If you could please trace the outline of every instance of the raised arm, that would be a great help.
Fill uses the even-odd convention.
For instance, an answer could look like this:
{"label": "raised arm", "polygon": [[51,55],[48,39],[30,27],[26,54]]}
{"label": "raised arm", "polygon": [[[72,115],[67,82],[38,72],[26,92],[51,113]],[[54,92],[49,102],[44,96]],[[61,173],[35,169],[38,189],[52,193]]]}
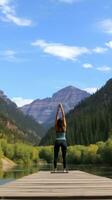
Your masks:
{"label": "raised arm", "polygon": [[63,106],[64,105],[60,104],[59,103],[62,114],[62,116],[63,126],[66,132],[66,122],[65,113],[63,107]]}
{"label": "raised arm", "polygon": [[57,131],[57,125],[58,115],[60,107],[60,105],[58,105],[56,116],[55,121],[55,128]]}

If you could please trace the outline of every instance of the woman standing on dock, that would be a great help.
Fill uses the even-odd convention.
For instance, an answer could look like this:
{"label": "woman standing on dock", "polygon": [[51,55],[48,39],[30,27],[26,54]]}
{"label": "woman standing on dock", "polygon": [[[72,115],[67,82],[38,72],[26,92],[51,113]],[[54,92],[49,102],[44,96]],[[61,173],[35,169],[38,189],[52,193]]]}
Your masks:
{"label": "woman standing on dock", "polygon": [[[66,122],[64,110],[62,104],[59,104],[57,110],[55,123],[56,137],[55,143],[54,146],[54,171],[58,170],[57,169],[57,165],[58,155],[60,147],[61,147],[63,162],[63,169],[65,173],[66,171],[66,155],[67,149],[66,134]],[[60,110],[62,115],[61,118],[58,118],[59,112]]]}

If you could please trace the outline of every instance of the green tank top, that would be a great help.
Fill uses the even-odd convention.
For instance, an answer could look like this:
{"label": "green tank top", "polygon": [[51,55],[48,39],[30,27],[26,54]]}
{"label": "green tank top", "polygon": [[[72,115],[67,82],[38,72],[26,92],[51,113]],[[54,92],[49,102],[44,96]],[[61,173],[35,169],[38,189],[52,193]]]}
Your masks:
{"label": "green tank top", "polygon": [[66,140],[66,133],[64,132],[57,132],[56,135],[56,140]]}

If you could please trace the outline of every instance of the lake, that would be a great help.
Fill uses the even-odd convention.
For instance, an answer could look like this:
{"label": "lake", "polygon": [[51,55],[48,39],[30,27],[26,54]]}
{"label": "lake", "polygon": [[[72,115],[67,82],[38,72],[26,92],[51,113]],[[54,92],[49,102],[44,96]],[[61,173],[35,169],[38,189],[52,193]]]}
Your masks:
{"label": "lake", "polygon": [[21,177],[37,172],[39,170],[37,166],[29,167],[23,167],[20,166],[16,167],[6,172],[2,172],[4,171],[0,170],[0,184],[1,185],[8,182],[15,180],[19,178],[23,178]]}
{"label": "lake", "polygon": [[[48,170],[50,171],[52,167],[53,166],[46,164],[48,165],[38,166],[40,167],[35,166],[31,167],[17,167],[6,172],[0,171],[0,185],[4,184],[11,181],[15,180],[22,177],[39,171],[40,170]],[[70,165],[72,166],[68,166],[69,170],[79,170],[94,174],[96,175],[103,176],[107,177],[112,178],[112,168],[111,166],[93,165]]]}

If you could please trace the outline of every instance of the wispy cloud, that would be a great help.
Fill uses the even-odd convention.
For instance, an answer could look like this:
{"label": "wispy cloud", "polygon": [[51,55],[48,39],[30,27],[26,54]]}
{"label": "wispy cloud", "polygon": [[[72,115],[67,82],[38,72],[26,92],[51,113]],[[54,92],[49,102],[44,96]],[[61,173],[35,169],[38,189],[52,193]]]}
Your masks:
{"label": "wispy cloud", "polygon": [[99,71],[104,72],[108,72],[112,71],[112,68],[110,67],[105,65],[105,66],[95,68]]}
{"label": "wispy cloud", "polygon": [[[105,73],[108,72],[112,71],[112,67],[111,67],[104,65],[105,66],[98,67],[94,67],[94,69],[98,71],[105,72]],[[81,66],[86,69],[90,69],[93,68],[93,65],[89,63],[85,63]],[[93,89],[94,89],[94,88],[93,87]]]}
{"label": "wispy cloud", "polygon": [[52,55],[60,58],[64,60],[70,60],[74,61],[75,60],[80,56],[84,54],[89,54],[90,52],[90,50],[88,48],[84,47],[72,46],[68,46],[63,44],[57,43],[50,43],[43,40],[37,40],[31,44],[34,46],[39,47],[43,50],[44,53]]}
{"label": "wispy cloud", "polygon": [[84,66],[82,67],[88,69],[93,68],[93,65],[89,63],[85,63],[81,66]]}
{"label": "wispy cloud", "polygon": [[58,2],[70,4],[80,2],[82,0],[54,0]]}
{"label": "wispy cloud", "polygon": [[[74,61],[78,59],[78,57],[79,57],[84,54],[103,54],[107,52],[108,50],[108,48],[106,47],[102,47],[98,46],[94,48],[90,48],[92,49],[86,47],[80,46],[71,46],[60,43],[55,43],[47,42],[44,40],[37,40],[33,42],[32,41],[31,45],[34,46],[38,47],[42,49],[44,53],[59,57],[60,58],[64,60],[70,60]],[[84,63],[83,67],[86,68],[91,68],[93,67],[89,65],[85,65]]]}
{"label": "wispy cloud", "polygon": [[106,52],[107,51],[109,50],[106,48],[101,47],[97,47],[93,49],[93,52],[98,54],[102,54]]}
{"label": "wispy cloud", "polygon": [[25,51],[16,51],[12,49],[7,49],[3,50],[0,50],[0,60],[6,61],[9,62],[14,62],[18,63],[19,61],[19,63],[24,62],[28,62],[29,61],[29,57],[27,56],[26,58],[26,54],[27,55]]}
{"label": "wispy cloud", "polygon": [[98,23],[99,28],[101,28],[103,32],[110,34],[112,34],[112,19],[110,18],[111,19],[106,19],[99,22]]}
{"label": "wispy cloud", "polygon": [[105,45],[109,48],[112,48],[112,40],[107,42],[106,43]]}
{"label": "wispy cloud", "polygon": [[91,88],[85,88],[84,90],[91,94],[95,93],[98,89],[99,88],[93,87]]}
{"label": "wispy cloud", "polygon": [[24,106],[25,105],[29,104],[34,100],[32,99],[25,99],[21,97],[13,97],[11,100],[16,103],[17,106],[20,107]]}
{"label": "wispy cloud", "polygon": [[19,18],[21,17],[16,16],[16,11],[14,7],[14,5],[12,5],[13,1],[14,0],[0,0],[0,10],[2,14],[2,17],[0,19],[5,22],[11,22],[19,26],[30,26],[32,25],[32,21],[29,19],[23,18]]}
{"label": "wispy cloud", "polygon": [[11,61],[15,61],[16,59],[16,54],[17,54],[14,50],[8,49],[7,49],[3,51],[0,51],[0,59]]}
{"label": "wispy cloud", "polygon": [[11,58],[15,58],[16,52],[10,49],[6,50],[3,52],[3,54],[6,58],[7,57]]}

